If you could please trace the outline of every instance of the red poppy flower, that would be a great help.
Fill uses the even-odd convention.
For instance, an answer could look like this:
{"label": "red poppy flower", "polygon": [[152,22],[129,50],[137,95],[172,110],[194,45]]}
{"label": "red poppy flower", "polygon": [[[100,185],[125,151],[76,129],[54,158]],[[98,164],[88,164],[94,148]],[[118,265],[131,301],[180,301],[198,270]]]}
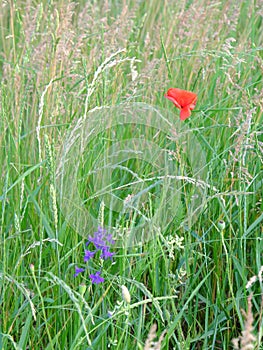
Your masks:
{"label": "red poppy flower", "polygon": [[176,88],[170,88],[164,96],[168,99],[173,102],[176,107],[180,109],[180,120],[184,120],[191,116],[191,109],[192,111],[195,107],[197,100],[197,95],[194,93],[189,91],[183,90]]}

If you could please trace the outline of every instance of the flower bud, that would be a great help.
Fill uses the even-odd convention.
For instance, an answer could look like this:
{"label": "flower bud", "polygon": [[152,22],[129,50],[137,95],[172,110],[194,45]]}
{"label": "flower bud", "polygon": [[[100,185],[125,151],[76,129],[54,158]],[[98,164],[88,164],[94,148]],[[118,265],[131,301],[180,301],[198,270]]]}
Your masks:
{"label": "flower bud", "polygon": [[224,221],[223,220],[219,220],[221,221],[218,221],[218,229],[219,227],[220,231],[223,231],[225,229],[225,225],[226,226]]}
{"label": "flower bud", "polygon": [[126,286],[122,285],[121,287],[122,291],[122,297],[125,302],[129,304],[130,304],[131,300],[131,297],[129,291]]}
{"label": "flower bud", "polygon": [[79,292],[82,297],[83,297],[86,291],[87,286],[85,285],[87,284],[81,283],[79,286]]}

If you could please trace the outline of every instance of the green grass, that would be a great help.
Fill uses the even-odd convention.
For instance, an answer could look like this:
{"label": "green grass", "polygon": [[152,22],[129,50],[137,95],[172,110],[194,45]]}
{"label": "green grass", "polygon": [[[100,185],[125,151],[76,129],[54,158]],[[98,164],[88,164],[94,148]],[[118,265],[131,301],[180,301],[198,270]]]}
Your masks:
{"label": "green grass", "polygon": [[[262,100],[263,34],[261,1],[144,1],[101,1],[70,3],[64,0],[35,2],[0,1],[0,108],[1,174],[0,189],[1,209],[0,282],[1,290],[0,349],[144,349],[149,332],[158,338],[166,331],[157,349],[232,349],[231,340],[243,334],[241,349],[262,349],[263,327],[262,277],[263,229],[263,109]],[[86,240],[97,228],[98,224],[105,226],[116,239],[114,260],[101,261],[98,254],[85,265],[83,261]],[[197,105],[189,119],[183,122],[179,121],[179,111],[163,95],[171,86],[194,91],[198,96]],[[97,285],[92,284],[88,274],[101,269],[105,282]],[[122,299],[121,285],[127,286],[131,296],[130,304]],[[76,265],[86,268],[85,272],[73,278]],[[258,276],[251,285],[246,286],[253,276]],[[157,323],[157,332],[149,329]],[[250,311],[250,293],[253,307]],[[253,332],[255,339],[250,341]]]}

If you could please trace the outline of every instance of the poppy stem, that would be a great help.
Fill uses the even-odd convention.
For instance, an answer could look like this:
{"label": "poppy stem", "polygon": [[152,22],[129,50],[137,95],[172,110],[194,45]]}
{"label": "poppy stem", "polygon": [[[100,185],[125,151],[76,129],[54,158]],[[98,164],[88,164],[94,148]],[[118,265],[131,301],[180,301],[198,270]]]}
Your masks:
{"label": "poppy stem", "polygon": [[164,44],[162,35],[160,35],[161,44],[165,59],[168,72],[168,75],[169,79],[172,79],[171,69],[170,68],[169,61],[166,51]]}

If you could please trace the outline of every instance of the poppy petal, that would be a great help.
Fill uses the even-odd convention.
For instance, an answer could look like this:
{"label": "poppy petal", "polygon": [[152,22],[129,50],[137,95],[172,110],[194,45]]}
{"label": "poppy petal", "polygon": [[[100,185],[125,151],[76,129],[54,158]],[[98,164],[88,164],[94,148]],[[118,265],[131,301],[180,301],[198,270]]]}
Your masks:
{"label": "poppy petal", "polygon": [[176,88],[172,88],[168,90],[168,95],[174,98],[177,102],[182,108],[186,106],[186,105],[195,104],[196,104],[197,99],[197,95],[194,93],[189,91],[183,90]]}
{"label": "poppy petal", "polygon": [[187,107],[182,108],[180,112],[180,120],[184,120],[190,117],[191,113],[191,111],[189,107],[190,106],[185,106]]}
{"label": "poppy petal", "polygon": [[170,96],[167,94],[165,94],[164,97],[173,102],[176,107],[180,109],[181,109],[181,107],[178,103],[174,97]]}
{"label": "poppy petal", "polygon": [[195,108],[196,104],[196,103],[197,102],[193,103],[190,105],[189,106],[190,110],[193,110]]}

